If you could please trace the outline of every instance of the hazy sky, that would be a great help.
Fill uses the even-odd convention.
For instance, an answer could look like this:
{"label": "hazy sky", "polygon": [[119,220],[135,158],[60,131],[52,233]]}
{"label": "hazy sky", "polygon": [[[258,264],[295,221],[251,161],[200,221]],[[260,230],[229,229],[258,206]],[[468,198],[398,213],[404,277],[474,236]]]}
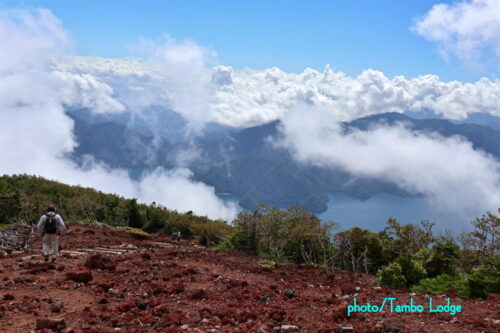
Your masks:
{"label": "hazy sky", "polygon": [[442,57],[439,46],[415,31],[415,22],[428,13],[435,4],[457,4],[461,1],[429,0],[408,1],[396,0],[304,1],[268,0],[236,1],[216,0],[212,1],[202,0],[159,1],[151,0],[134,1],[128,0],[113,1],[91,0],[22,0],[0,1],[0,8],[39,7],[50,9],[77,42],[77,54],[110,57],[124,57],[130,54],[129,45],[135,45],[141,37],[151,40],[161,38],[164,33],[181,40],[187,38],[217,51],[219,61],[236,69],[247,67],[261,69],[276,66],[287,72],[302,72],[307,66],[321,71],[328,63],[335,70],[351,75],[359,75],[363,70],[372,68],[384,72],[389,78],[399,74],[409,78],[425,74],[436,74],[443,80],[475,81],[484,76],[494,79],[499,75],[499,63],[487,55],[480,60],[481,65],[465,63],[454,57]]}

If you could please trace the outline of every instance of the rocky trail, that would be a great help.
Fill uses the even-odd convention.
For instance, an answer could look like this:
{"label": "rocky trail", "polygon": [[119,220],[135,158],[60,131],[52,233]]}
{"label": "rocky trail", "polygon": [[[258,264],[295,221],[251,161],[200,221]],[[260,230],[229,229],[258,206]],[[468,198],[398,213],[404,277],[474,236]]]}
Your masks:
{"label": "rocky trail", "polygon": [[500,332],[500,295],[492,295],[486,300],[461,299],[454,293],[433,297],[435,304],[445,304],[448,296],[452,303],[462,305],[462,312],[452,315],[445,313],[396,313],[386,309],[379,313],[347,313],[347,307],[356,298],[358,304],[381,304],[386,297],[396,297],[398,303],[408,303],[411,296],[417,304],[428,304],[429,295],[413,295],[406,291],[378,287],[373,276],[354,274],[340,270],[332,272],[316,267],[288,266],[264,268],[260,259],[247,254],[219,252],[197,245],[192,240],[183,240],[179,245],[163,235],[140,240],[125,231],[94,226],[71,225],[69,230],[61,239],[61,254],[56,264],[42,264],[39,240],[23,252],[13,252],[0,257],[0,332],[238,332],[492,332]]}

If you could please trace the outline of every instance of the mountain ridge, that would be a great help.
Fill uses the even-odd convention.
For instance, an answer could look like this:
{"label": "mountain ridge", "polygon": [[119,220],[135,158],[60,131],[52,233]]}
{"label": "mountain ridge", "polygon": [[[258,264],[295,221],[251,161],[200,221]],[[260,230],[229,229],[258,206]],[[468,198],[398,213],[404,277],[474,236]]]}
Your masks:
{"label": "mountain ridge", "polygon": [[[207,184],[215,188],[216,193],[227,193],[238,199],[240,206],[249,210],[257,209],[262,204],[285,206],[300,203],[315,213],[324,212],[327,207],[329,193],[341,192],[360,199],[367,199],[375,193],[388,193],[403,197],[413,195],[393,184],[375,179],[356,177],[340,169],[330,169],[296,163],[288,151],[270,145],[266,138],[275,137],[279,134],[279,120],[268,123],[243,129],[211,132],[201,137],[192,138],[194,145],[201,154],[198,160],[188,165],[194,174],[193,179]],[[149,136],[112,121],[90,124],[72,113],[75,124],[75,135],[79,144],[72,155],[77,162],[87,154],[111,166],[131,170],[133,175],[140,175],[142,171],[153,169],[160,166],[166,169],[174,168],[177,164],[177,155],[187,149],[192,149],[191,143],[183,142],[172,142],[159,136]],[[397,123],[403,123],[411,130],[423,132],[434,132],[447,137],[459,135],[470,141],[475,149],[480,149],[500,160],[500,131],[482,125],[470,124],[456,124],[447,120],[437,119],[415,119],[399,113],[385,113],[361,118],[341,124],[346,130],[353,129],[364,130],[384,124],[391,126]]]}

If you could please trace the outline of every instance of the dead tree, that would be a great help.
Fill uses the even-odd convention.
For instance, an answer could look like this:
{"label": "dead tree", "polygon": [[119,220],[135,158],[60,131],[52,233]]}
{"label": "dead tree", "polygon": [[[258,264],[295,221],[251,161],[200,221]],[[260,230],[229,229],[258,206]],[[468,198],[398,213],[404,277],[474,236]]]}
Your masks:
{"label": "dead tree", "polygon": [[0,230],[0,249],[5,253],[10,253],[13,251],[21,251],[27,248],[34,240],[36,236],[35,231],[33,226],[23,222],[11,225]]}

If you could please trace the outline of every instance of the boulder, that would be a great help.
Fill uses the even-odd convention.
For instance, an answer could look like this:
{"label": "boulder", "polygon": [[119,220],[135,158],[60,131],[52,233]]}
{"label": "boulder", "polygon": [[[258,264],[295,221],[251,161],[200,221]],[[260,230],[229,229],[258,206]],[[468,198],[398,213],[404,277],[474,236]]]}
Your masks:
{"label": "boulder", "polygon": [[383,323],[383,326],[384,332],[391,333],[403,333],[403,325],[400,324],[394,321],[387,321]]}
{"label": "boulder", "polygon": [[102,254],[92,254],[87,257],[85,262],[85,266],[91,269],[116,270],[116,265],[113,263],[109,257],[101,255]]}
{"label": "boulder", "polygon": [[72,281],[83,283],[87,283],[93,279],[92,272],[89,270],[75,270],[66,273],[66,279],[69,280],[74,280]]}
{"label": "boulder", "polygon": [[209,298],[207,293],[205,289],[196,289],[189,293],[189,298],[192,300],[196,300],[207,299]]}
{"label": "boulder", "polygon": [[36,321],[36,330],[53,329],[61,329],[65,327],[66,327],[66,325],[64,319],[57,319],[41,318],[37,318]]}

